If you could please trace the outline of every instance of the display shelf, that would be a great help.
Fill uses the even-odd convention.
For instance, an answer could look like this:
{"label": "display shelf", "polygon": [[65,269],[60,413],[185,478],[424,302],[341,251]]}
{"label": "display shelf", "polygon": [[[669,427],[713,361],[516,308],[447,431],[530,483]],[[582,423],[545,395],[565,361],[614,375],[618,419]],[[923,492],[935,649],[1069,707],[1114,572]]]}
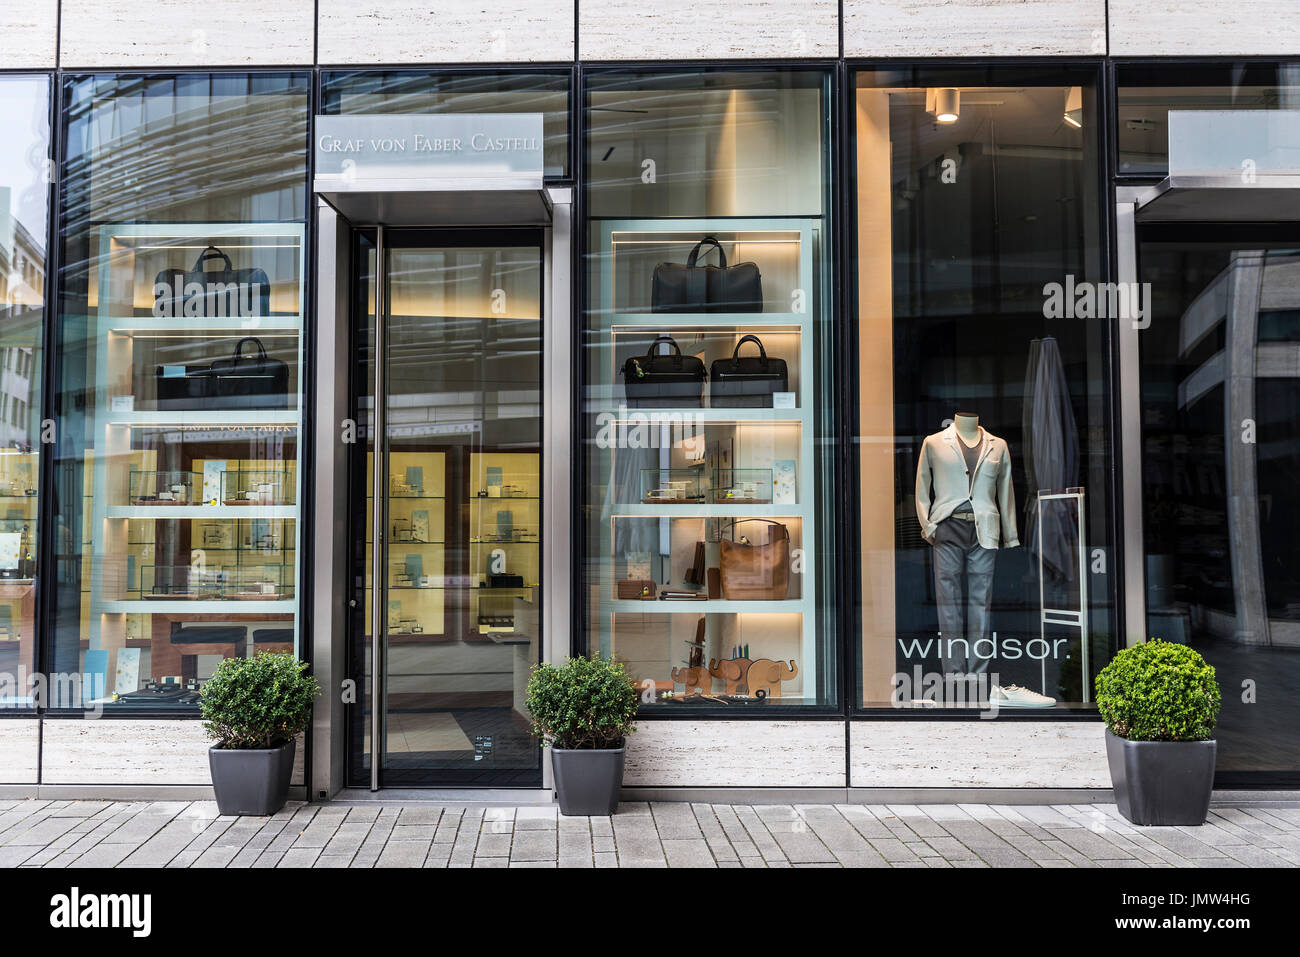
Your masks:
{"label": "display shelf", "polygon": [[109,600],[100,602],[98,607],[102,613],[194,615],[204,614],[227,615],[273,614],[278,615],[296,614],[297,598],[233,602],[226,599],[199,599],[155,600],[145,599]]}
{"label": "display shelf", "polygon": [[681,332],[693,331],[712,332],[743,328],[747,331],[778,333],[802,333],[806,316],[794,313],[675,313],[640,312],[636,313],[618,313],[608,327],[614,335],[633,333],[641,335],[660,329]]}
{"label": "display shelf", "polygon": [[770,614],[779,613],[813,613],[812,603],[806,597],[771,601],[757,601],[716,599],[694,600],[666,600],[608,599],[600,601],[603,611],[620,614],[729,614],[752,613]]}
{"label": "display shelf", "polygon": [[783,409],[759,408],[665,408],[640,407],[634,408],[621,406],[609,414],[615,423],[648,421],[653,424],[681,425],[698,424],[741,424],[750,423],[803,425],[809,421],[808,410],[803,408]]}
{"label": "display shelf", "polygon": [[110,426],[134,427],[201,426],[228,427],[233,426],[277,426],[297,428],[300,423],[300,413],[296,410],[196,410],[147,410],[124,412],[109,412],[102,417],[101,421]]}
{"label": "display shelf", "polygon": [[140,333],[156,337],[165,337],[172,335],[189,337],[197,333],[221,335],[236,337],[258,332],[299,332],[301,322],[297,315],[258,317],[195,317],[169,318],[109,315],[100,317],[98,328],[101,335],[110,333],[128,335]]}
{"label": "display shelf", "polygon": [[175,519],[242,519],[293,520],[298,518],[298,507],[293,505],[266,506],[260,505],[241,506],[207,505],[148,506],[108,506],[103,509],[103,517],[111,519],[139,519],[152,520]]}
{"label": "display shelf", "polygon": [[[303,478],[299,461],[303,415],[299,398],[305,369],[306,231],[301,223],[129,223],[98,226],[98,269],[91,277],[87,326],[95,351],[95,400],[89,419],[94,432],[87,458],[86,521],[79,537],[86,541],[84,602],[88,647],[111,651],[131,646],[124,615],[219,618],[269,616],[297,621],[299,606],[298,569],[292,558],[301,548],[300,502]],[[191,384],[208,382],[195,371],[235,357],[236,342],[245,337],[260,339],[280,370],[265,396],[242,382],[218,392],[220,399],[182,398],[161,387],[181,365]],[[235,286],[214,287],[210,273],[202,290],[187,298],[180,290],[182,277],[192,276],[195,261],[211,244],[228,254],[243,273]],[[279,475],[274,503],[220,504],[221,488],[205,487],[204,482],[237,480],[244,473]],[[141,589],[124,589],[124,571],[135,561],[135,583],[145,587],[150,574],[163,576],[163,588],[185,589],[185,559],[198,556],[202,564],[193,595],[145,597]],[[146,484],[191,469],[185,504],[145,503]],[[195,296],[203,297],[201,310],[214,315],[185,315],[183,303]],[[230,524],[214,541],[203,537],[217,523]],[[273,523],[255,544],[250,537],[262,522]],[[262,407],[217,408],[239,402]],[[256,353],[245,345],[244,359]]]}
{"label": "display shelf", "polygon": [[[814,323],[826,306],[817,261],[828,252],[821,219],[812,217],[719,217],[687,219],[608,219],[596,223],[594,241],[600,264],[593,361],[601,372],[589,411],[621,429],[632,423],[681,429],[682,435],[638,447],[615,442],[601,448],[597,474],[614,478],[644,469],[674,469],[712,448],[726,447],[729,459],[712,458],[705,501],[645,502],[625,478],[604,506],[599,527],[601,553],[608,565],[606,594],[624,573],[629,550],[640,549],[659,572],[632,576],[660,579],[671,570],[671,588],[679,589],[693,543],[703,536],[691,525],[712,519],[772,519],[790,527],[792,552],[800,549],[805,559],[791,578],[791,594],[802,596],[775,601],[676,601],[600,598],[599,652],[616,653],[624,625],[637,641],[659,642],[670,633],[675,643],[685,619],[705,617],[711,646],[757,641],[769,656],[797,659],[804,683],[816,681],[818,636],[815,568],[805,558],[817,552],[817,505],[814,481]],[[632,344],[644,351],[658,334],[678,339],[683,354],[700,355],[707,370],[712,360],[728,356],[747,333],[763,338],[768,354],[787,360],[789,407],[736,408],[711,408],[709,381],[703,382],[699,407],[633,406],[628,403],[620,370]],[[663,312],[651,310],[651,276],[658,262],[685,262],[688,250],[704,236],[715,236],[725,248],[729,264],[756,261],[763,277],[763,310],[756,312]],[[719,472],[732,476],[731,487],[746,488],[740,478],[749,473],[764,473],[759,501],[739,503],[715,500]],[[647,616],[670,616],[679,624],[664,631],[639,623]],[[656,680],[667,680],[670,667],[681,665],[675,645]],[[627,534],[637,535],[638,546],[613,546]],[[698,440],[700,449],[684,457],[684,444]],[[708,564],[717,567],[717,548],[708,545]]]}
{"label": "display shelf", "polygon": [[747,505],[707,502],[660,505],[629,504],[621,503],[610,505],[610,518],[615,519],[656,518],[679,519],[724,518],[804,518],[808,509],[799,503],[781,504],[751,504]]}

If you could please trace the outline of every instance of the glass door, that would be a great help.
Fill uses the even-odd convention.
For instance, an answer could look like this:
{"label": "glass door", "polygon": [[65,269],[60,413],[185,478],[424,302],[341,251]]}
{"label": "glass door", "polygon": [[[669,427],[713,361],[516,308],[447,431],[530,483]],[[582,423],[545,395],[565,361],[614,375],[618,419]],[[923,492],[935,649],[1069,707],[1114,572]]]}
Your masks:
{"label": "glass door", "polygon": [[364,602],[354,600],[353,665],[366,691],[352,720],[353,783],[365,786],[540,786],[540,751],[530,733],[522,698],[530,669],[539,659],[541,583],[541,373],[543,269],[542,232],[537,229],[387,230],[359,237],[355,328],[358,438],[353,470],[354,512],[356,582],[364,585]]}
{"label": "glass door", "polygon": [[1194,646],[1215,667],[1222,692],[1216,787],[1293,786],[1300,781],[1300,542],[1300,513],[1295,494],[1300,474],[1300,227],[1294,225],[1158,223],[1138,227],[1140,280],[1150,284],[1150,323],[1140,334],[1143,426],[1143,505],[1148,635]]}

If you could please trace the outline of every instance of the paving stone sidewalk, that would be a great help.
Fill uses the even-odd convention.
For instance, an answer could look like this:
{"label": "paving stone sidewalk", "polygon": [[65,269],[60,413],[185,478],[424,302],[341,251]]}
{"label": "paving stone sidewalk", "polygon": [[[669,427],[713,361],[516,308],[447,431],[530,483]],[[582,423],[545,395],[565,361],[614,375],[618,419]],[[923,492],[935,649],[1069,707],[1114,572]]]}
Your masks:
{"label": "paving stone sidewalk", "polygon": [[145,802],[0,800],[0,867],[778,867],[1292,867],[1300,865],[1300,806],[1214,806],[1206,826],[1137,828],[1124,820],[1113,805],[739,805],[629,802],[613,817],[565,818],[552,806],[450,806],[375,804],[292,804],[270,818],[220,817],[213,802]]}

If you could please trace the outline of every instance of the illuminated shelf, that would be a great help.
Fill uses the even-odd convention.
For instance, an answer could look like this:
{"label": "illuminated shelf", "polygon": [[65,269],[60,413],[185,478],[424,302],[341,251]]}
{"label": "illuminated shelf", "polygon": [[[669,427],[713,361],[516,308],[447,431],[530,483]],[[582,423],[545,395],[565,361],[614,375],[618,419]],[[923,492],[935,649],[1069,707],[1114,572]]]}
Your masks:
{"label": "illuminated shelf", "polygon": [[104,333],[127,334],[146,334],[152,336],[171,338],[207,337],[211,333],[234,336],[263,332],[281,332],[300,333],[302,326],[301,317],[296,315],[280,315],[264,317],[197,317],[163,318],[148,316],[119,317],[102,315],[99,319],[99,332]]}
{"label": "illuminated shelf", "polygon": [[113,519],[165,520],[170,519],[184,520],[189,519],[233,519],[274,520],[279,519],[296,520],[298,516],[298,507],[294,505],[266,506],[234,506],[193,504],[173,506],[109,506],[104,509],[104,517]]}
{"label": "illuminated shelf", "polygon": [[266,614],[293,615],[297,606],[296,599],[280,599],[263,601],[230,599],[160,600],[139,599],[135,600],[108,600],[99,602],[98,609],[104,613],[149,614],[207,614],[230,615]]}

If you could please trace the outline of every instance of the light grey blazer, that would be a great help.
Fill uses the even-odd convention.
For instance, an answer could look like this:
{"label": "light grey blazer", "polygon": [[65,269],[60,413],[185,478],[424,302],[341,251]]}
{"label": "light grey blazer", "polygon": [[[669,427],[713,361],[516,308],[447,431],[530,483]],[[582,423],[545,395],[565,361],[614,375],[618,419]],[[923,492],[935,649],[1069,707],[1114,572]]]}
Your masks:
{"label": "light grey blazer", "polygon": [[1015,547],[1019,545],[1009,447],[1005,441],[980,428],[984,445],[976,466],[972,489],[955,427],[951,425],[940,432],[927,436],[922,445],[916,479],[916,507],[924,539],[932,544],[938,524],[950,516],[957,507],[970,499],[974,509],[977,536],[980,546],[990,549]]}

